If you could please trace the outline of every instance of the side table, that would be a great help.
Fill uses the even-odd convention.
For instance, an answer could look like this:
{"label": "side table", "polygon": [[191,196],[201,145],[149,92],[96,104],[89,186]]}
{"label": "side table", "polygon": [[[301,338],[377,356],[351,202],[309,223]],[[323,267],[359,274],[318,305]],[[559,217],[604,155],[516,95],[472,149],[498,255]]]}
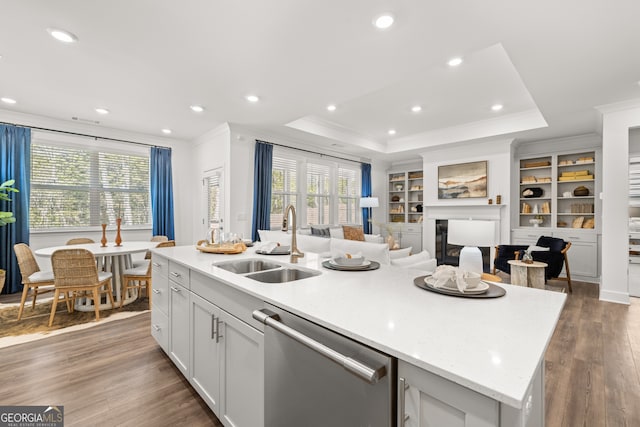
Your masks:
{"label": "side table", "polygon": [[519,260],[509,260],[508,262],[511,266],[511,281],[513,285],[525,286],[534,288],[545,289],[545,267],[547,267],[546,263],[535,261],[529,264]]}

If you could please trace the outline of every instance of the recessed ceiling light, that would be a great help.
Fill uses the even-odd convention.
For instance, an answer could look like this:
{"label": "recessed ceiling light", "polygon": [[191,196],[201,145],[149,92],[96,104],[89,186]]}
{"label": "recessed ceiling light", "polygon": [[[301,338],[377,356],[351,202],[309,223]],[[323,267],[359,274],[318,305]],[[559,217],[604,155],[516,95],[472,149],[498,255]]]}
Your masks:
{"label": "recessed ceiling light", "polygon": [[195,112],[200,113],[204,111],[204,107],[203,107],[199,105],[192,105],[191,104],[190,109]]}
{"label": "recessed ceiling light", "polygon": [[389,129],[388,132],[389,135],[394,135],[396,134],[396,130],[394,129]]}
{"label": "recessed ceiling light", "polygon": [[327,108],[328,111],[332,112],[336,110],[336,106],[332,104],[333,105],[328,105]]}
{"label": "recessed ceiling light", "polygon": [[422,109],[423,108],[419,105],[416,105],[411,108],[412,113],[413,112],[416,113],[421,111]]}
{"label": "recessed ceiling light", "polygon": [[499,111],[503,109],[503,105],[499,104],[495,104],[490,108],[494,111]]}
{"label": "recessed ceiling light", "polygon": [[456,57],[451,59],[446,63],[451,67],[455,67],[460,65],[463,61],[463,59],[459,57]]}
{"label": "recessed ceiling light", "polygon": [[109,114],[109,110],[105,108],[99,107],[94,109],[96,110],[95,111],[100,114],[104,115]]}
{"label": "recessed ceiling light", "polygon": [[394,21],[394,17],[392,14],[388,13],[383,13],[385,14],[378,15],[375,19],[374,17],[373,23],[375,27],[382,30],[387,29],[393,25]]}
{"label": "recessed ceiling light", "polygon": [[161,130],[163,132],[161,133],[167,134],[171,134],[172,132],[172,130],[167,128],[165,128]]}
{"label": "recessed ceiling light", "polygon": [[74,43],[79,39],[74,34],[64,30],[52,28],[48,28],[47,31],[52,37],[59,41],[66,43]]}
{"label": "recessed ceiling light", "polygon": [[255,95],[251,94],[246,96],[247,101],[252,102],[250,103],[255,103],[259,101],[259,97]]}
{"label": "recessed ceiling light", "polygon": [[5,97],[1,97],[3,98],[0,98],[1,101],[8,104],[16,104],[17,101],[11,98]]}

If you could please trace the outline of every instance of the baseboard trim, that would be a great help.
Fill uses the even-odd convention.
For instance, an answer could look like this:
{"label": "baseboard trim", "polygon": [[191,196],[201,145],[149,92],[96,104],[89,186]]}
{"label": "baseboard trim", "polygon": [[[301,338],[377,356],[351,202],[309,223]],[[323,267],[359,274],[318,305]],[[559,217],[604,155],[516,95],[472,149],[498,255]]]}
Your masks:
{"label": "baseboard trim", "polygon": [[612,291],[600,290],[599,300],[609,302],[630,305],[630,298],[628,292],[618,292]]}

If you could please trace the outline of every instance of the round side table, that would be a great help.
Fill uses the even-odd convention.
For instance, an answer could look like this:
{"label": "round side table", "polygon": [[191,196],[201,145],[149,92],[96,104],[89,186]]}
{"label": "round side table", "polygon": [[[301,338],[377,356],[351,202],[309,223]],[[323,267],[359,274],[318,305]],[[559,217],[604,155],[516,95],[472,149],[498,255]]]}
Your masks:
{"label": "round side table", "polygon": [[508,262],[511,266],[511,281],[513,285],[525,286],[534,288],[545,289],[545,267],[547,267],[546,263],[535,261],[529,264],[518,260],[509,260]]}

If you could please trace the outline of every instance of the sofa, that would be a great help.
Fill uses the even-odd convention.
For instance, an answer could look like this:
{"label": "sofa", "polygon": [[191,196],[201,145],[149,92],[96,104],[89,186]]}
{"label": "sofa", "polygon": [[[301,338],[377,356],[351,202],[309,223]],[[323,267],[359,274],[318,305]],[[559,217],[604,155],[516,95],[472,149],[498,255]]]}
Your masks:
{"label": "sofa", "polygon": [[[392,265],[404,268],[411,268],[417,270],[430,272],[435,270],[437,264],[436,259],[431,257],[428,251],[424,250],[416,255],[411,253],[412,248],[405,248],[391,251],[380,235],[364,235],[364,241],[345,239],[335,228],[331,226],[329,235],[312,234],[303,229],[298,232],[296,237],[298,249],[303,252],[314,252],[326,257],[336,256],[346,253],[361,254],[367,259],[375,261],[385,265]],[[283,245],[291,245],[291,231],[285,232],[278,230],[258,230],[261,242],[277,242]]]}

